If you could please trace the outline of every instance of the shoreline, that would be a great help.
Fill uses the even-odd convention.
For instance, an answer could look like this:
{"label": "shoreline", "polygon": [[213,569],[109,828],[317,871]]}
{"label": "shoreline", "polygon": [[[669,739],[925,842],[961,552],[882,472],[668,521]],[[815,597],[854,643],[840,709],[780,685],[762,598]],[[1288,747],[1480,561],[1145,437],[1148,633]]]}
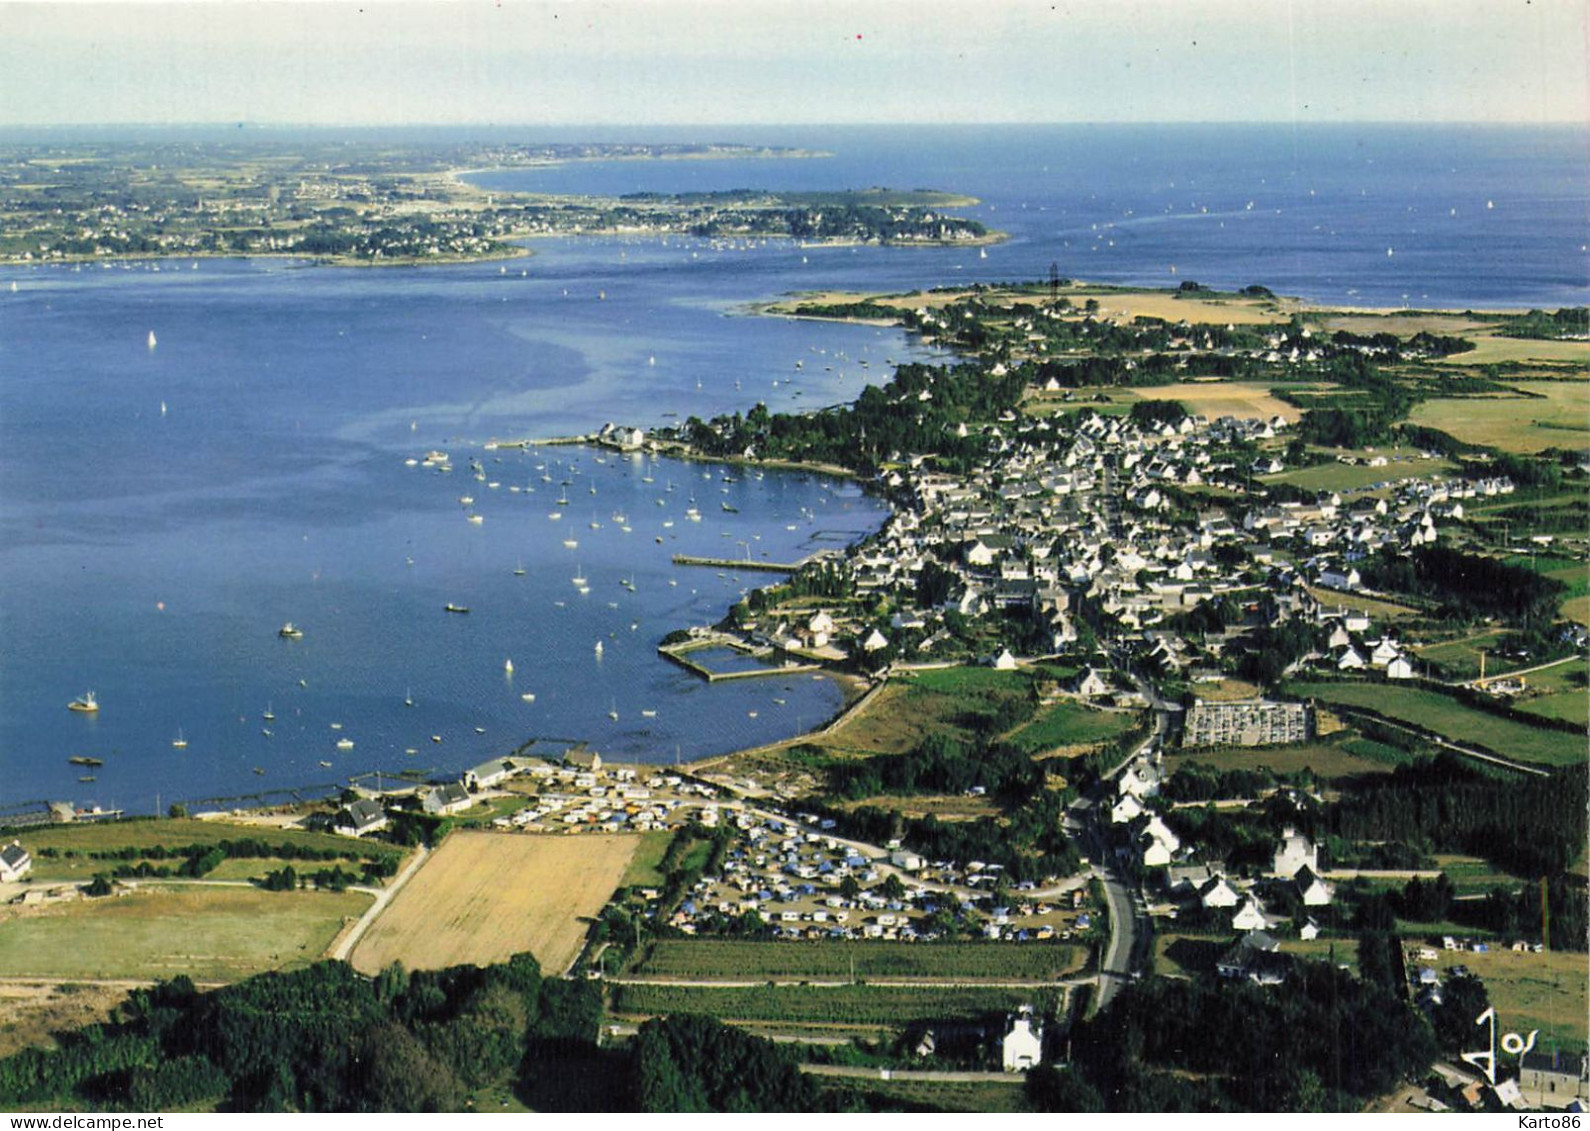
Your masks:
{"label": "shoreline", "polygon": [[[866,493],[883,501],[889,512],[880,525],[886,525],[895,510],[887,492],[879,489],[875,483],[851,469],[835,465],[794,460],[749,458],[743,456],[706,454],[681,441],[655,441],[648,445],[653,455],[685,462],[714,463],[723,465],[818,475],[855,483]],[[817,320],[893,325],[880,319],[851,319],[841,315],[800,315],[779,307],[780,303],[799,303],[801,295],[826,296],[836,300],[842,292],[801,292],[778,299],[754,303],[743,309],[758,316],[813,318]],[[580,444],[620,451],[624,449],[593,434],[517,440],[478,441],[482,448],[566,444]],[[1261,299],[1222,292],[1213,292],[1207,295],[1185,295],[1189,300],[1206,299],[1241,302],[1296,303],[1309,310],[1330,313],[1360,312],[1365,314],[1400,313],[1314,305],[1306,301],[1277,296]],[[782,746],[808,739],[833,723],[833,719],[774,742],[713,754],[692,762],[716,763],[757,750]],[[296,260],[306,265],[317,265],[306,257],[282,254],[266,256],[211,255],[207,256],[161,256],[127,257],[129,261],[198,258],[246,260],[256,258]],[[1172,288],[1149,288],[1106,285],[1108,294],[1148,294],[1163,297],[1180,293]],[[825,675],[841,684],[849,700],[851,673],[842,673],[825,664]],[[900,294],[857,293],[855,299],[879,298],[898,299],[931,293],[919,291]],[[378,264],[361,262],[347,265],[366,266],[388,265],[399,266],[451,265],[451,263],[432,259],[409,264],[389,263]],[[847,554],[877,535],[875,529],[846,544],[841,552]],[[1073,280],[1066,290],[1072,294],[1083,293],[1091,285]],[[849,711],[855,700],[850,700],[841,708],[840,717]],[[1459,316],[1478,311],[1440,311]],[[117,260],[100,259],[107,267]],[[35,266],[65,265],[60,262]],[[856,398],[852,397],[844,404],[853,404]]]}

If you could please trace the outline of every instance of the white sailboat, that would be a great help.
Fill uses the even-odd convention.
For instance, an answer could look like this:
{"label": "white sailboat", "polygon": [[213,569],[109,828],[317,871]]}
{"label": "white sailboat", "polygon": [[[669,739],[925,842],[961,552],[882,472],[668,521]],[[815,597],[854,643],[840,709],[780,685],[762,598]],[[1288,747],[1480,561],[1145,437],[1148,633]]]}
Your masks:
{"label": "white sailboat", "polygon": [[179,726],[178,736],[172,742],[173,747],[179,749],[185,749],[188,744],[181,728]]}
{"label": "white sailboat", "polygon": [[150,330],[147,337],[147,342],[148,348],[152,350],[156,347],[157,343],[155,332]]}
{"label": "white sailboat", "polygon": [[512,675],[514,671],[514,666],[511,657],[505,660],[504,670],[507,675]]}

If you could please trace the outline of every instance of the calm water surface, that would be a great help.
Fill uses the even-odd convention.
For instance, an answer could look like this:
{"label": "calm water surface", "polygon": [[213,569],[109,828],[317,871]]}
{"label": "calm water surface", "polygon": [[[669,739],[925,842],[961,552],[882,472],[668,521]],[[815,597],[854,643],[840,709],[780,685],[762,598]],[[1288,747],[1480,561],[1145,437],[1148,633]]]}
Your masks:
{"label": "calm water surface", "polygon": [[[0,271],[0,805],[63,797],[139,810],[274,789],[331,787],[353,774],[412,768],[447,774],[535,738],[585,739],[610,756],[667,763],[794,734],[837,711],[841,693],[826,677],[703,683],[655,655],[668,630],[713,619],[765,574],[673,566],[673,553],[785,561],[875,530],[884,510],[851,485],[770,470],[765,475],[567,447],[488,451],[487,440],[586,432],[609,420],[651,425],[753,405],[801,410],[849,400],[896,361],[938,356],[896,331],[746,316],[749,303],[806,288],[894,289],[1061,274],[1124,283],[1262,284],[1320,300],[1396,305],[1556,305],[1585,302],[1586,160],[1576,131],[1076,129],[770,131],[745,140],[829,149],[827,159],[605,163],[474,175],[487,187],[611,193],[754,187],[940,187],[979,196],[972,213],[1012,235],[983,258],[970,249],[803,248],[792,244],[606,239],[537,241],[529,260],[423,269],[333,270],[262,260]],[[433,448],[452,454],[451,474],[406,464]],[[101,698],[97,717],[67,712],[66,702],[88,688]],[[74,754],[104,759],[98,770],[68,764]],[[277,637],[287,620],[303,626],[302,640]]]}

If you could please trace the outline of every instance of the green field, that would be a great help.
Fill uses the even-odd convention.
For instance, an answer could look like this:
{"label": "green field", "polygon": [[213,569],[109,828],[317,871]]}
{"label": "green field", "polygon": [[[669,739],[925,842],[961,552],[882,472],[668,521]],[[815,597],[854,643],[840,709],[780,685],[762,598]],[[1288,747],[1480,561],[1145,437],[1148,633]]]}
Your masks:
{"label": "green field", "polygon": [[[1579,381],[1510,382],[1519,392],[1533,395],[1504,395],[1435,399],[1418,404],[1408,417],[1413,424],[1441,429],[1460,440],[1515,452],[1535,452],[1549,447],[1574,448],[1590,443],[1590,383]],[[1590,349],[1581,343],[1516,342],[1508,342],[1506,348],[1556,346],[1583,362],[1590,358]],[[1493,360],[1466,353],[1462,359]]]}
{"label": "green field", "polygon": [[997,671],[988,667],[961,666],[905,673],[887,682],[864,710],[856,713],[826,735],[819,745],[848,753],[901,753],[916,747],[928,734],[940,733],[967,744],[973,740],[977,720],[991,718],[1005,703],[1031,703],[1033,677],[1025,671]]}
{"label": "green field", "polygon": [[1291,695],[1371,709],[1387,717],[1417,725],[1458,743],[1476,742],[1505,757],[1545,765],[1571,765],[1585,762],[1587,754],[1585,736],[1535,727],[1471,708],[1444,694],[1420,688],[1384,684],[1320,682],[1287,684],[1286,691]]}
{"label": "green field", "polygon": [[300,966],[318,959],[348,919],[362,914],[372,899],[363,893],[295,892],[271,893],[248,887],[198,885],[162,888],[150,885],[130,894],[83,900],[9,918],[0,931],[0,974],[11,976],[151,979],[186,974],[198,981],[229,981],[267,970]]}
{"label": "green field", "polygon": [[1590,692],[1585,683],[1586,665],[1582,658],[1571,658],[1561,664],[1529,673],[1526,677],[1529,693],[1515,700],[1514,705],[1519,710],[1549,718],[1568,720],[1583,726],[1590,726]]}
{"label": "green field", "polygon": [[666,879],[658,869],[675,833],[666,829],[643,834],[619,886],[660,887]]}
{"label": "green field", "polygon": [[33,878],[42,881],[86,881],[98,872],[110,873],[119,865],[146,859],[153,865],[175,868],[183,862],[180,858],[105,859],[86,855],[91,852],[116,852],[215,844],[227,840],[254,839],[273,846],[282,844],[337,853],[337,860],[243,858],[223,861],[207,878],[216,879],[249,879],[290,864],[301,874],[341,865],[346,870],[359,872],[358,857],[401,858],[403,849],[372,842],[353,843],[346,837],[297,830],[184,819],[154,819],[52,826],[22,831],[15,836],[34,857]]}
{"label": "green field", "polygon": [[[1169,976],[1197,977],[1213,974],[1217,959],[1229,948],[1234,938],[1233,934],[1197,935],[1167,933],[1156,935],[1154,941],[1154,971]],[[1334,961],[1338,964],[1356,968],[1357,944],[1355,939],[1325,938],[1303,941],[1289,930],[1275,933],[1279,940],[1281,953],[1314,961]]]}
{"label": "green field", "polygon": [[1028,753],[1041,753],[1060,747],[1096,744],[1112,740],[1132,728],[1139,720],[1138,714],[1089,709],[1068,701],[1059,701],[1041,710],[1039,717],[1017,729],[1008,738],[1013,744]]}
{"label": "green field", "polygon": [[1496,655],[1496,645],[1508,634],[1501,629],[1413,648],[1419,659],[1442,665],[1450,679],[1476,678],[1479,674],[1480,652],[1486,652],[1486,675],[1500,674],[1519,665],[1505,661]]}
{"label": "green field", "polygon": [[1480,858],[1458,854],[1437,854],[1435,858],[1437,868],[1448,876],[1458,894],[1487,893],[1497,886],[1502,886],[1512,889],[1518,887],[1523,881]]}
{"label": "green field", "polygon": [[1410,751],[1376,740],[1364,738],[1356,738],[1343,741],[1340,745],[1344,751],[1355,756],[1383,763],[1390,767],[1410,765],[1415,761],[1415,757]]}
{"label": "green field", "polygon": [[1036,991],[1026,989],[857,985],[825,986],[808,985],[729,987],[623,985],[616,987],[612,1011],[623,1015],[650,1016],[695,1012],[728,1021],[776,1021],[800,1024],[847,1026],[901,1025],[924,1020],[944,1021],[1012,1011],[1022,1004],[1032,1002]]}
{"label": "green field", "polygon": [[705,939],[662,939],[652,943],[634,971],[638,976],[694,978],[848,978],[853,974],[858,978],[953,978],[959,980],[1048,980],[1079,969],[1082,957],[1076,947],[1050,943],[897,943],[884,941],[834,942],[749,941]]}
{"label": "green field", "polygon": [[[180,819],[139,819],[46,826],[21,831],[15,835],[35,856],[42,849],[51,847],[62,850],[91,851],[217,843],[224,840],[255,839],[274,844],[290,843],[298,846],[347,852],[350,846],[348,838],[296,829],[289,829],[184,818]],[[359,851],[400,857],[402,850],[392,846],[366,842],[359,845]]]}
{"label": "green field", "polygon": [[1442,951],[1435,966],[1442,968],[1461,963],[1484,981],[1489,998],[1497,1012],[1498,1031],[1527,1033],[1533,1029],[1540,1029],[1537,1047],[1556,1041],[1570,1047],[1576,1043],[1582,1048],[1590,1033],[1590,957],[1583,953],[1556,950],[1542,953],[1518,953],[1504,947],[1484,953]]}
{"label": "green field", "polygon": [[1312,491],[1339,491],[1367,487],[1375,483],[1413,477],[1422,478],[1450,474],[1456,465],[1444,459],[1403,458],[1378,467],[1361,464],[1348,464],[1335,461],[1286,471],[1261,479],[1265,483],[1284,484]]}
{"label": "green field", "polygon": [[1293,774],[1310,769],[1319,779],[1330,780],[1358,775],[1390,772],[1396,763],[1373,753],[1359,753],[1351,749],[1351,743],[1314,742],[1287,746],[1256,748],[1245,747],[1206,749],[1173,755],[1168,764],[1172,772],[1192,762],[1220,770],[1245,769],[1266,769],[1278,774]]}
{"label": "green field", "polygon": [[1364,596],[1319,588],[1311,588],[1307,591],[1328,609],[1344,608],[1361,611],[1378,620],[1394,621],[1420,616],[1420,610],[1412,606]]}

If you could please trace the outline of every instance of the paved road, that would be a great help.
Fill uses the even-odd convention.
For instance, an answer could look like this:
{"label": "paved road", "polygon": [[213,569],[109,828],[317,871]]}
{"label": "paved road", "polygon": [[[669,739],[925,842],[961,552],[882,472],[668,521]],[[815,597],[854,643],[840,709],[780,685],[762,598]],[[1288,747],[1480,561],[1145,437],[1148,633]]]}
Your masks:
{"label": "paved road", "polygon": [[813,1064],[803,1064],[798,1067],[802,1073],[811,1075],[891,1081],[923,1081],[947,1083],[991,1083],[1021,1085],[1025,1084],[1025,1072],[928,1071]]}
{"label": "paved road", "polygon": [[346,962],[354,947],[395,895],[402,889],[428,857],[429,849],[422,845],[417,849],[415,857],[394,879],[392,883],[378,892],[371,906],[353,927],[335,946],[329,957]]}
{"label": "paved road", "polygon": [[765,986],[841,987],[862,984],[878,987],[938,988],[974,988],[1049,989],[1060,987],[1071,988],[1094,983],[1094,976],[1088,975],[1062,979],[981,979],[969,977],[953,978],[888,978],[866,977],[859,981],[849,978],[788,977],[727,979],[719,978],[645,977],[620,976],[602,979],[609,984],[641,986],[680,986],[710,988],[747,988]]}

